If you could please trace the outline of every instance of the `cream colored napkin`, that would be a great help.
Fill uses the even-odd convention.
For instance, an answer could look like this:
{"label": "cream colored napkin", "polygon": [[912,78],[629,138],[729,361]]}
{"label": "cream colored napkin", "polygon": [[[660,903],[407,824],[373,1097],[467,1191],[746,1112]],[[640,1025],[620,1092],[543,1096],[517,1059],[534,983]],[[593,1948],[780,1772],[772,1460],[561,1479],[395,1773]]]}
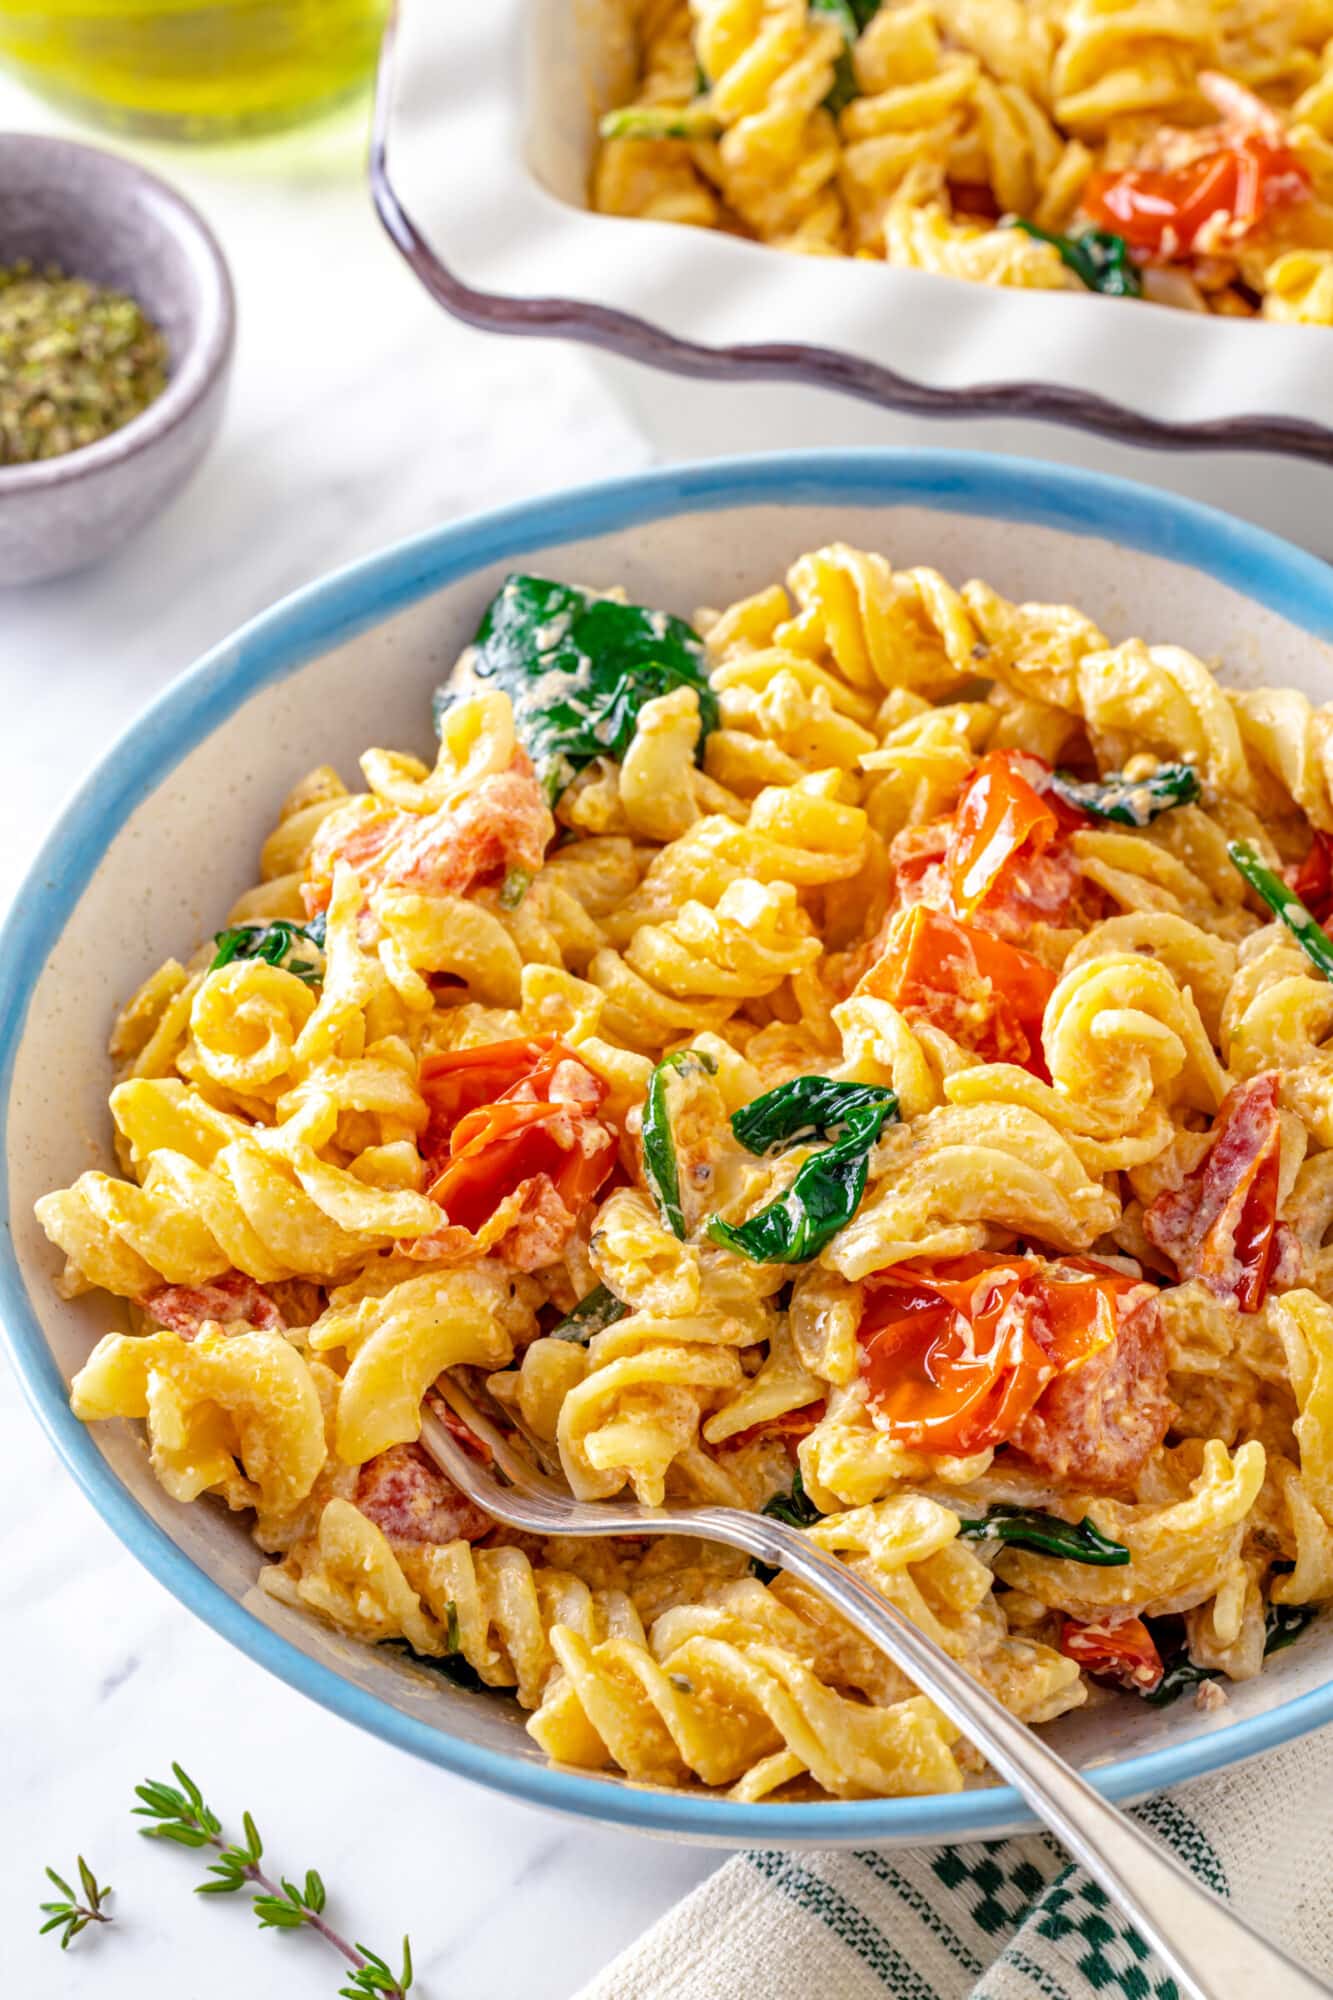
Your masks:
{"label": "cream colored napkin", "polygon": [[[577,2000],[884,2000],[1120,2000],[1179,2000],[1178,1988],[1100,1890],[1048,1835],[927,1850],[755,1851],[734,1857],[583,1990]],[[1137,1817],[1194,1871],[1294,1954],[1329,1978],[1333,1963],[1333,1728],[1136,1809]]]}

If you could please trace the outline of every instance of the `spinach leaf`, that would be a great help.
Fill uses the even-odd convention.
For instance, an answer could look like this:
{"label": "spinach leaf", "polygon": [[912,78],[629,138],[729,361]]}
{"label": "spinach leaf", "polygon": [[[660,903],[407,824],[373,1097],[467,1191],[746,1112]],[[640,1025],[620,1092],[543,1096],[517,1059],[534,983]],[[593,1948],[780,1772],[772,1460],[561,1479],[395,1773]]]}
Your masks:
{"label": "spinach leaf", "polygon": [[321,956],[325,946],[326,916],[322,913],[306,925],[280,919],[264,924],[244,924],[215,933],[214,943],[218,948],[209,970],[217,969],[233,962],[256,960],[289,971],[309,986],[321,983],[323,976],[322,960],[301,956],[303,948],[313,947]]}
{"label": "spinach leaf", "polygon": [[1044,1513],[999,1503],[989,1508],[983,1517],[962,1520],[958,1538],[980,1541],[995,1541],[1094,1566],[1123,1566],[1131,1561],[1131,1552],[1127,1547],[1101,1534],[1089,1517],[1085,1517],[1076,1526]]}
{"label": "spinach leaf", "polygon": [[483,1680],[462,1653],[457,1608],[451,1599],[446,1606],[445,1629],[446,1652],[438,1657],[418,1654],[404,1641],[392,1640],[385,1642],[388,1649],[401,1654],[416,1665],[435,1671],[461,1689],[485,1693],[503,1693],[507,1690],[493,1688]]}
{"label": "spinach leaf", "polygon": [[820,1520],[823,1515],[806,1494],[801,1473],[798,1468],[793,1475],[790,1492],[774,1494],[760,1509],[761,1513],[797,1528],[804,1528]]}
{"label": "spinach leaf", "polygon": [[705,735],[718,726],[718,705],[706,678],[704,643],[689,624],[664,612],[626,604],[549,579],[513,573],[494,598],[452,680],[435,692],[435,724],[454,701],[492,686],[511,698],[518,737],[530,756],[548,801],[553,804],[576,774],[600,755],[622,758],[631,741],[642,703],[685,685],[698,694],[701,715],[700,756]]}
{"label": "spinach leaf", "polygon": [[885,1087],[836,1081],[819,1075],[797,1077],[766,1092],[735,1113],[730,1122],[735,1137],[749,1152],[759,1155],[779,1153],[794,1144],[818,1139],[831,1140],[841,1136],[849,1114],[868,1105],[882,1104],[896,1111],[897,1101],[894,1093]]}
{"label": "spinach leaf", "polygon": [[787,1192],[736,1227],[715,1214],[708,1223],[708,1234],[721,1246],[757,1262],[802,1263],[813,1258],[854,1215],[864,1193],[870,1153],[886,1120],[897,1117],[897,1099],[888,1091],[881,1100],[862,1104],[843,1114],[841,1138],[803,1163]]}
{"label": "spinach leaf", "polygon": [[[801,1473],[799,1469],[794,1471],[790,1492],[774,1494],[760,1509],[762,1513],[801,1530],[822,1518],[820,1511],[806,1494]],[[778,1569],[755,1557],[751,1559],[751,1571],[761,1582],[768,1583],[779,1573]]]}
{"label": "spinach leaf", "polygon": [[1316,1615],[1317,1607],[1313,1605],[1287,1605],[1269,1604],[1266,1616],[1266,1639],[1264,1651],[1265,1658],[1292,1645]]}
{"label": "spinach leaf", "polygon": [[514,865],[506,871],[502,881],[498,899],[501,908],[511,912],[521,905],[534,878],[532,872]]}
{"label": "spinach leaf", "polygon": [[1220,1670],[1197,1666],[1183,1651],[1164,1666],[1163,1677],[1156,1688],[1139,1697],[1149,1705],[1158,1708],[1170,1706],[1189,1688],[1204,1681],[1223,1677]]}
{"label": "spinach leaf", "polygon": [[1013,218],[1005,225],[1017,228],[1035,239],[1049,243],[1057,250],[1062,260],[1088,289],[1107,296],[1142,297],[1142,278],[1124,237],[1090,227],[1073,238],[1048,231],[1022,218]]}
{"label": "spinach leaf", "polygon": [[1304,903],[1279,877],[1262,862],[1256,850],[1248,842],[1234,841],[1228,844],[1228,855],[1240,874],[1291,932],[1309,960],[1326,979],[1333,979],[1333,942]]}
{"label": "spinach leaf", "polygon": [[[1182,1624],[1172,1621],[1175,1632],[1174,1645],[1169,1648],[1160,1637],[1161,1621],[1149,1620],[1149,1625],[1165,1663],[1164,1677],[1153,1692],[1142,1697],[1152,1707],[1167,1707],[1189,1688],[1207,1680],[1225,1678],[1221,1669],[1198,1666],[1189,1658],[1185,1648]],[[1269,1603],[1265,1618],[1265,1658],[1292,1645],[1317,1614],[1318,1607],[1311,1605],[1281,1605]]]}
{"label": "spinach leaf", "polygon": [[1162,813],[1177,806],[1193,803],[1200,795],[1201,787],[1197,772],[1188,764],[1163,765],[1145,779],[1135,780],[1113,773],[1098,781],[1081,781],[1057,770],[1050,780],[1050,788],[1069,804],[1104,819],[1142,829]]}
{"label": "spinach leaf", "polygon": [[591,1338],[627,1315],[629,1308],[604,1285],[598,1285],[574,1306],[570,1313],[560,1320],[545,1337],[586,1345]]}
{"label": "spinach leaf", "polygon": [[721,129],[718,118],[708,105],[691,103],[684,105],[636,105],[613,110],[601,118],[598,131],[604,140],[621,139],[657,140],[666,139],[690,140],[715,137]]}
{"label": "spinach leaf", "polygon": [[861,94],[855,73],[852,53],[858,37],[878,11],[880,0],[810,0],[809,12],[812,17],[823,16],[833,20],[842,31],[845,45],[836,62],[833,84],[824,99],[824,108],[835,115]]}
{"label": "spinach leaf", "polygon": [[690,1072],[716,1074],[715,1058],[702,1051],[688,1049],[666,1056],[652,1072],[646,1093],[641,1134],[645,1178],[663,1219],[682,1242],[687,1234],[680,1193],[678,1164],[669,1113],[669,1088],[672,1076],[688,1076]]}

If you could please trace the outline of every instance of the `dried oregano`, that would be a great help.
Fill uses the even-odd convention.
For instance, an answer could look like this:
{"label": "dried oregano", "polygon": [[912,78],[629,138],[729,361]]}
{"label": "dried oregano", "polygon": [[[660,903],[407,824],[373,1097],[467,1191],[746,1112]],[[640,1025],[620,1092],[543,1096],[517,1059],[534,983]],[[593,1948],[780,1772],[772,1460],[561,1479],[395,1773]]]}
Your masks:
{"label": "dried oregano", "polygon": [[39,273],[26,261],[0,268],[0,467],[56,458],[101,439],[139,415],[162,393],[168,377],[167,341],[134,299],[48,267]]}

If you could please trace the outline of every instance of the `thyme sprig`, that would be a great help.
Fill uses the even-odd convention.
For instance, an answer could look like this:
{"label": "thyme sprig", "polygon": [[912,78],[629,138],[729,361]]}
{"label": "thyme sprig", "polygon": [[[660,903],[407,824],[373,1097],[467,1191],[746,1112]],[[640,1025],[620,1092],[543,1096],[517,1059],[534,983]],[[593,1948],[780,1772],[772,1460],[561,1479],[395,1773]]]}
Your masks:
{"label": "thyme sprig", "polygon": [[91,1923],[108,1924],[114,1920],[102,1907],[113,1892],[110,1886],[99,1885],[84,1856],[78,1855],[77,1866],[84,1899],[80,1901],[74,1888],[48,1864],[44,1872],[51,1883],[62,1892],[62,1899],[43,1902],[40,1907],[47,1920],[39,1927],[39,1936],[60,1929],[60,1944],[62,1951]]}
{"label": "thyme sprig", "polygon": [[209,1879],[195,1885],[197,1894],[229,1894],[254,1886],[252,1908],[261,1929],[314,1930],[352,1969],[339,1993],[346,2000],[404,2000],[414,1982],[409,1938],[404,1937],[401,1969],[396,1976],[386,1961],[362,1942],[349,1943],[325,1919],[326,1886],[313,1868],[300,1885],[284,1877],[276,1880],[262,1868],[263,1843],[250,1812],[242,1814],[244,1842],[228,1841],[219,1818],[205,1802],[199,1788],[177,1762],[172,1764],[177,1787],[153,1779],[134,1788],[141,1803],[132,1810],[153,1823],[139,1830],[146,1837],[166,1840],[193,1849],[214,1848],[218,1856],[209,1866]]}

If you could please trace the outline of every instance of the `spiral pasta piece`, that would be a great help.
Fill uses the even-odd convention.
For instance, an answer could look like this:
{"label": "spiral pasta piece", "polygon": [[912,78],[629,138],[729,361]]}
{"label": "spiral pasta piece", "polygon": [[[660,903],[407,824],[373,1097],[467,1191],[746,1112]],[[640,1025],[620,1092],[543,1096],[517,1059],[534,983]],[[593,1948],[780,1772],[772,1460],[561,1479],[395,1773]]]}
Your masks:
{"label": "spiral pasta piece", "polygon": [[1190,991],[1182,991],[1163,964],[1134,952],[1103,952],[1085,957],[1065,971],[1046,1008],[1042,1036],[1050,1086],[1013,1065],[980,1065],[959,1072],[945,1081],[944,1092],[950,1105],[973,1107],[997,1100],[1026,1105],[1064,1133],[1086,1169],[1095,1175],[1142,1164],[1161,1153],[1173,1139],[1172,1109],[1215,1114],[1229,1086]]}
{"label": "spiral pasta piece", "polygon": [[919,1697],[879,1709],[825,1687],[813,1672],[783,1648],[753,1640],[741,1644],[702,1635],[687,1638],[659,1662],[646,1647],[619,1638],[592,1645],[567,1628],[555,1627],[550,1638],[565,1675],[528,1723],[529,1732],[553,1758],[590,1767],[617,1766],[638,1782],[679,1783],[690,1773],[711,1786],[732,1786],[739,1797],[755,1799],[806,1771],[832,1796],[958,1790],[963,1780],[950,1748],[955,1734],[928,1702]]}
{"label": "spiral pasta piece", "polygon": [[536,1324],[528,1286],[498,1263],[482,1262],[466,1268],[403,1276],[391,1268],[374,1271],[331,1294],[327,1309],[310,1329],[310,1345],[318,1354],[340,1349],[348,1361],[337,1412],[336,1449],[346,1463],[359,1464],[397,1443],[415,1440],[420,1432],[422,1402],[427,1390],[446,1369],[462,1364],[498,1369],[510,1361],[516,1340],[532,1337]]}
{"label": "spiral pasta piece", "polygon": [[279,1512],[306,1498],[327,1456],[322,1408],[314,1377],[304,1357],[279,1333],[210,1328],[191,1341],[166,1331],[140,1337],[105,1335],[74,1378],[70,1397],[75,1414],[86,1423],[118,1417],[147,1418],[152,1469],[172,1498],[188,1502],[209,1491],[218,1493],[232,1510],[252,1507]]}
{"label": "spiral pasta piece", "polygon": [[1195,100],[1196,71],[1208,68],[1218,52],[1216,20],[1208,0],[1073,0],[1064,15],[1061,41],[1050,73],[1055,112],[1061,124],[1080,134],[1102,134],[1115,119],[1150,113],[1162,118],[1189,108]]}
{"label": "spiral pasta piece", "polygon": [[1130,1564],[1105,1570],[1010,1548],[997,1561],[997,1571],[1007,1584],[1075,1617],[1163,1616],[1187,1610],[1214,1596],[1225,1582],[1240,1551],[1248,1518],[1263,1486],[1266,1454],[1257,1439],[1246,1442],[1233,1455],[1215,1438],[1185,1456],[1198,1464],[1183,1494],[1165,1505],[1090,1498],[1087,1510],[1101,1532],[1131,1549]]}
{"label": "spiral pasta piece", "polygon": [[763,0],[758,8],[748,0],[691,0],[697,57],[709,82],[709,104],[722,129],[715,153],[704,161],[730,208],[762,236],[786,247],[813,250],[841,247],[844,225],[843,206],[835,183],[838,161],[836,130],[823,102],[833,84],[835,63],[843,48],[841,29],[832,21],[811,19],[802,0]]}
{"label": "spiral pasta piece", "polygon": [[[592,182],[592,205],[602,213],[708,227],[718,219],[718,203],[705,178],[696,170],[687,142],[672,138],[645,140],[612,138],[599,150]],[[687,0],[672,0],[640,17],[641,81],[630,109],[686,106],[695,93],[697,65],[691,38],[692,25]]]}
{"label": "spiral pasta piece", "polygon": [[1085,1250],[1119,1219],[1119,1199],[1088,1173],[1070,1142],[1046,1118],[1022,1105],[989,1103],[984,1105],[946,1105],[884,1135],[872,1172],[872,1186],[859,1211],[824,1253],[824,1262],[849,1280],[912,1258],[952,1257],[981,1248],[992,1224],[1070,1251]]}
{"label": "spiral pasta piece", "polygon": [[889,204],[884,219],[884,236],[890,263],[954,278],[1028,290],[1066,291],[1074,282],[1053,245],[1030,237],[1022,232],[952,219],[941,203],[915,200],[914,191],[903,193]]}

